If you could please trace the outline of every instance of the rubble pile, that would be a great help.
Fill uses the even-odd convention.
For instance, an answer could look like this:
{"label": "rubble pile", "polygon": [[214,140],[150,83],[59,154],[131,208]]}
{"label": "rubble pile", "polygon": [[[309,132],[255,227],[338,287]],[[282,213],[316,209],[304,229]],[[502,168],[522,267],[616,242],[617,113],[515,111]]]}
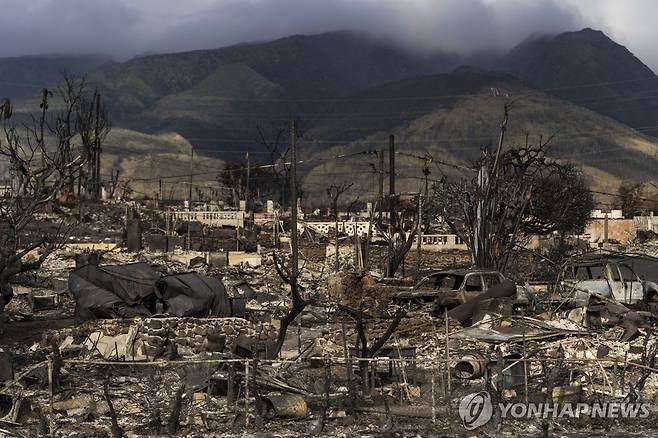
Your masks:
{"label": "rubble pile", "polygon": [[[256,237],[230,229],[207,230],[196,223],[192,249],[176,244],[186,233],[172,235],[173,248],[127,251],[114,221],[122,217],[115,205],[111,212],[86,211],[85,233],[51,254],[40,270],[19,277],[9,306],[0,348],[0,432],[22,436],[156,436],[257,435],[264,430],[278,436],[460,435],[465,431],[459,404],[470,394],[486,393],[499,403],[536,403],[658,402],[658,338],[656,334],[658,291],[647,256],[655,245],[650,240],[635,248],[633,254],[579,257],[560,267],[543,263],[542,271],[551,270],[552,277],[538,276],[530,256],[518,257],[527,265],[507,273],[469,267],[465,252],[423,253],[419,272],[415,250],[408,253],[404,275],[386,279],[378,269],[365,269],[351,238],[339,247],[341,270],[334,272],[335,249],[324,237],[302,237],[297,297],[291,293],[291,281],[280,272],[289,266],[287,235],[277,245],[272,235]],[[493,436],[508,433],[568,430],[571,420],[536,418],[522,421],[494,416],[480,432]],[[166,237],[173,227],[158,212],[144,210],[151,234]],[[383,267],[387,247],[372,245],[369,266]],[[578,428],[599,433],[610,425],[593,421],[578,424]],[[275,266],[274,251],[282,255],[282,265]],[[655,426],[648,420],[642,426],[654,432]]]}
{"label": "rubble pile", "polygon": [[174,357],[189,358],[204,352],[235,352],[237,339],[242,336],[257,341],[271,341],[275,338],[276,330],[272,324],[264,323],[253,323],[241,318],[138,318],[131,320],[103,320],[99,322],[89,322],[77,327],[50,332],[43,340],[41,346],[45,347],[54,343],[59,346],[60,353],[70,355],[76,354],[82,358],[94,358],[99,356],[106,359],[139,361],[159,359],[163,357]]}

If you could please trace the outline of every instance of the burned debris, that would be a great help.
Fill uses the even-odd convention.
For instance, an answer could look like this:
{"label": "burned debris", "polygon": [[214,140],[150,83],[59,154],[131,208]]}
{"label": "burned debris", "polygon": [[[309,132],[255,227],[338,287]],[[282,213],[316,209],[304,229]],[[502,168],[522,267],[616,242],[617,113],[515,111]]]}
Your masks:
{"label": "burned debris", "polygon": [[[329,187],[330,211],[306,213],[298,202],[295,147],[298,136],[294,121],[291,126],[291,151],[277,172],[289,209],[270,201],[257,203],[246,175],[232,175],[241,168],[233,163],[221,177],[226,184],[235,184],[226,204],[132,200],[70,204],[56,196],[68,187],[55,177],[56,189],[46,198],[38,198],[25,220],[39,226],[25,229],[28,239],[12,240],[7,255],[20,269],[4,266],[3,336],[0,345],[0,432],[17,436],[119,436],[257,434],[266,429],[284,435],[460,434],[475,428],[486,434],[564,430],[570,420],[555,416],[508,417],[504,406],[537,403],[553,407],[565,403],[655,403],[658,296],[650,239],[616,253],[608,247],[591,248],[581,236],[591,199],[583,192],[566,209],[543,214],[567,185],[582,184],[578,171],[548,161],[544,153],[548,143],[484,153],[463,183],[434,181],[434,192],[390,193],[360,207],[353,196],[344,212],[338,202],[352,190],[351,183]],[[485,422],[463,416],[462,408],[478,394],[494,406]],[[59,177],[76,181],[86,167],[75,161]],[[51,242],[40,238],[37,230],[57,228]],[[600,430],[595,417],[578,427]],[[4,198],[12,213],[19,207],[12,195]],[[71,224],[64,239],[62,223]]]}

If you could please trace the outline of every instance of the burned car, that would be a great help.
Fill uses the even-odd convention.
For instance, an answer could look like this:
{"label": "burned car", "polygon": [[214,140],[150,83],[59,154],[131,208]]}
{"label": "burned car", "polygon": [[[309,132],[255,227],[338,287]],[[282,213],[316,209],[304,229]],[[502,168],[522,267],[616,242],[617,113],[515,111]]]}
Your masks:
{"label": "burned car", "polygon": [[[502,273],[494,270],[463,269],[436,272],[422,279],[411,289],[399,291],[394,295],[394,299],[399,302],[434,303],[435,307],[450,309],[467,302],[484,293],[489,289],[502,283],[506,279]],[[513,299],[513,305],[517,307],[526,307],[532,302],[532,292],[523,286],[516,286],[516,295]]]}
{"label": "burned car", "polygon": [[570,298],[576,306],[586,305],[591,294],[596,294],[606,298],[609,298],[626,305],[633,305],[658,301],[658,285],[651,281],[642,280],[627,263],[613,261],[605,259],[590,259],[571,264],[564,270],[560,284],[563,296]]}

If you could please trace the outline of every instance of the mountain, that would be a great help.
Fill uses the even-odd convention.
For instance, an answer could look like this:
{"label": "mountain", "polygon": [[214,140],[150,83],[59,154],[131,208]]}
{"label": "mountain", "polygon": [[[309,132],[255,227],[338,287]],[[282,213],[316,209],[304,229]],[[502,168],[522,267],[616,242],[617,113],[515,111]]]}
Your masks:
{"label": "mountain", "polygon": [[247,147],[252,148],[257,138],[257,127],[280,126],[293,115],[312,120],[325,115],[338,97],[393,81],[449,71],[465,61],[518,77],[533,87],[614,118],[647,134],[658,135],[658,80],[653,72],[629,51],[599,31],[585,29],[555,36],[530,38],[505,55],[483,52],[463,58],[453,54],[437,53],[430,56],[420,56],[354,32],[336,32],[310,36],[297,35],[273,41],[237,45],[218,49],[144,56],[96,71],[91,77],[101,88],[118,124],[134,130],[150,132],[173,131],[181,133],[199,150],[213,150],[222,155],[237,159]]}
{"label": "mountain", "polygon": [[134,196],[155,198],[160,188],[160,178],[162,178],[162,187],[165,198],[187,199],[189,176],[191,164],[194,172],[193,185],[200,188],[218,187],[217,177],[224,165],[223,161],[197,152],[192,163],[190,161],[191,144],[180,134],[173,132],[166,132],[155,135],[114,127],[104,142],[101,166],[103,178],[108,179],[112,172],[120,170],[119,181],[128,182]]}
{"label": "mountain", "polygon": [[[640,133],[611,118],[530,87],[525,83],[509,75],[470,68],[460,68],[450,73],[426,76],[389,83],[347,96],[335,105],[333,109],[315,121],[305,133],[305,140],[300,146],[300,154],[310,162],[303,166],[307,193],[319,190],[318,195],[331,181],[354,181],[364,190],[377,188],[377,177],[370,163],[376,163],[376,157],[365,152],[387,147],[389,134],[395,134],[399,155],[396,173],[400,176],[401,190],[417,190],[422,181],[422,158],[428,152],[436,160],[430,167],[432,178],[437,179],[443,175],[472,176],[472,172],[444,164],[468,165],[478,158],[481,145],[497,144],[504,105],[510,103],[510,115],[505,146],[524,145],[528,134],[531,142],[554,135],[548,155],[561,161],[570,161],[582,165],[595,189],[615,192],[620,181],[626,179],[655,179],[655,170],[658,165],[658,140]],[[343,158],[335,158],[343,154],[349,154]]]}
{"label": "mountain", "polygon": [[86,74],[103,66],[107,66],[113,62],[109,57],[98,55],[44,55],[42,56],[29,56],[0,58],[0,97],[8,97],[12,99],[31,97],[38,93],[42,88],[54,86],[61,81],[63,72],[78,76]]}
{"label": "mountain", "polygon": [[496,69],[507,72],[524,80],[536,87],[543,89],[562,98],[610,116],[628,125],[653,135],[658,135],[658,78],[653,71],[632,54],[628,49],[612,40],[600,31],[587,28],[576,32],[566,32],[556,36],[531,38],[518,46],[496,63]]}
{"label": "mountain", "polygon": [[[422,157],[428,151],[436,160],[462,165],[476,159],[481,145],[496,141],[503,104],[513,102],[507,144],[523,144],[527,133],[532,137],[555,135],[551,150],[552,157],[581,163],[597,188],[613,191],[623,179],[654,179],[658,151],[655,138],[646,136],[658,118],[656,75],[627,50],[598,31],[586,29],[550,37],[530,38],[506,55],[482,52],[463,58],[445,53],[420,56],[351,31],[305,36],[297,35],[269,42],[250,43],[217,49],[138,57],[123,63],[103,64],[103,57],[31,57],[0,60],[0,77],[9,80],[19,74],[27,87],[29,72],[42,75],[30,80],[31,92],[13,86],[6,94],[14,96],[24,92],[33,97],[16,100],[14,108],[25,116],[39,103],[34,99],[36,84],[55,84],[63,64],[73,73],[88,72],[112,111],[114,131],[108,142],[107,169],[122,168],[126,178],[156,177],[187,172],[190,146],[197,154],[226,159],[242,158],[246,149],[265,162],[269,156],[257,141],[259,127],[272,139],[281,128],[286,142],[285,122],[297,115],[304,135],[299,154],[310,161],[300,169],[307,173],[305,190],[312,191],[315,183],[322,197],[328,180],[352,175],[364,188],[376,186],[377,179],[369,164],[375,159],[366,153],[335,161],[334,156],[386,147],[389,133],[396,134],[399,151]],[[417,190],[420,160],[416,157],[401,154],[398,160],[404,186]],[[462,175],[462,171],[434,162],[433,176]],[[453,68],[465,60],[492,68],[500,73],[468,67]],[[208,170],[216,171],[221,161],[209,158]],[[143,181],[143,190],[153,192],[153,181]],[[619,121],[638,128],[633,130]]]}
{"label": "mountain", "polygon": [[235,140],[255,139],[255,126],[284,120],[295,114],[314,114],[322,112],[327,108],[326,100],[393,80],[449,70],[458,64],[458,56],[440,53],[429,56],[417,56],[357,33],[346,31],[307,36],[297,35],[269,42],[239,45],[217,49],[140,57],[96,72],[91,79],[101,87],[116,119],[127,127],[154,132],[161,130],[174,130],[192,139],[195,146],[207,147],[209,142],[218,149],[235,149]]}

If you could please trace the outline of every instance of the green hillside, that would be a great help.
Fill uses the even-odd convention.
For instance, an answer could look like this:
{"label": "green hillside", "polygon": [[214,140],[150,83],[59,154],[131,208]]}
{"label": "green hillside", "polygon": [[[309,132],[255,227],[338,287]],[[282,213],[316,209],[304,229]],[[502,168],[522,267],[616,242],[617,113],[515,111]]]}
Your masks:
{"label": "green hillside", "polygon": [[[337,155],[387,147],[389,134],[395,134],[398,151],[419,156],[429,153],[437,160],[460,165],[469,164],[478,157],[480,145],[496,144],[500,130],[499,125],[505,103],[511,103],[510,118],[507,134],[507,146],[525,144],[526,134],[532,139],[554,135],[549,155],[557,159],[579,163],[592,177],[592,185],[598,189],[615,190],[622,179],[655,180],[658,161],[658,142],[608,117],[528,87],[510,76],[468,68],[461,68],[449,74],[436,75],[395,82],[348,96],[304,135],[303,154],[316,160],[327,158],[328,162],[307,167],[308,192],[331,181],[355,180],[363,187],[376,187],[378,181],[370,163],[377,162],[373,154],[341,159],[331,159]],[[400,154],[397,173],[402,177],[401,188],[416,191],[422,180],[422,160]],[[466,175],[470,172],[441,165],[431,165],[433,178],[439,178],[444,174],[453,176]]]}
{"label": "green hillside", "polygon": [[[507,144],[523,143],[526,136],[554,136],[551,152],[555,158],[578,162],[587,170],[597,188],[614,190],[622,179],[655,179],[656,141],[644,135],[657,119],[649,89],[656,76],[626,49],[595,30],[585,30],[529,40],[498,61],[488,60],[508,75],[463,66],[450,73],[426,76],[421,75],[444,71],[459,63],[459,57],[440,53],[422,58],[354,33],[340,32],[307,36],[293,36],[270,42],[237,45],[226,48],[141,57],[94,71],[89,78],[99,86],[112,112],[114,129],[108,141],[105,171],[117,168],[144,191],[152,193],[159,177],[189,172],[189,150],[224,159],[239,159],[248,147],[257,159],[266,159],[262,145],[257,144],[258,128],[283,129],[291,116],[299,116],[304,137],[299,154],[310,161],[300,169],[308,173],[305,190],[323,192],[327,181],[351,178],[372,189],[378,182],[370,164],[376,160],[373,154],[334,160],[330,157],[386,147],[388,134],[395,133],[400,151],[419,156],[429,153],[438,160],[458,164],[470,163],[478,155],[480,146],[496,141],[503,104],[513,102]],[[417,190],[421,159],[399,155],[399,174],[409,176],[400,186]],[[432,165],[432,177],[463,175],[453,167]],[[23,98],[14,102],[18,113],[36,107],[36,100]],[[584,106],[643,128],[637,131]],[[215,171],[221,162],[209,158],[207,170]]]}
{"label": "green hillside", "polygon": [[110,92],[121,98],[115,104],[115,110],[120,114],[132,113],[146,109],[162,97],[192,88],[224,66],[234,64],[244,64],[279,86],[291,97],[313,98],[330,97],[399,78],[414,76],[435,69],[445,69],[456,62],[456,56],[438,55],[428,58],[417,58],[361,35],[343,32],[308,36],[293,36],[266,43],[244,44],[217,49],[148,56],[113,66],[95,74],[93,78]]}
{"label": "green hillside", "polygon": [[277,121],[295,114],[313,114],[325,111],[328,105],[325,99],[333,99],[357,90],[398,79],[447,70],[458,63],[457,56],[438,54],[428,57],[415,56],[357,34],[344,32],[307,36],[293,36],[266,43],[244,44],[218,49],[149,56],[140,58],[99,71],[91,77],[102,89],[118,122],[133,129],[154,132],[160,130],[174,130],[190,138],[195,145],[207,147],[207,142],[198,139],[221,139],[211,143],[217,150],[236,149],[233,139],[255,138],[255,127],[273,120]]}

